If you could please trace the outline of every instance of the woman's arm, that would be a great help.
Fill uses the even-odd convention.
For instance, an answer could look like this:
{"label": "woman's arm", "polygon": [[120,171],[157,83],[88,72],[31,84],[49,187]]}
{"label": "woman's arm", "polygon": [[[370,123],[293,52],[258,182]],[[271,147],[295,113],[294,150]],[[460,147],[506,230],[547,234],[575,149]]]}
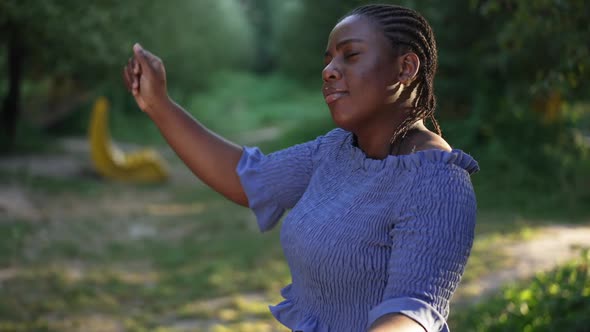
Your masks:
{"label": "woman's arm", "polygon": [[369,330],[369,332],[427,332],[420,324],[408,317],[401,314],[394,314],[386,314],[380,318],[373,324]]}
{"label": "woman's arm", "polygon": [[224,139],[206,128],[183,109],[169,98],[166,86],[166,77],[164,65],[158,57],[143,49],[138,43],[133,46],[134,55],[125,68],[123,74],[127,87],[132,93],[138,105],[154,122],[171,147],[196,176],[215,190],[236,203],[248,207],[248,200],[235,169],[242,155],[241,147]]}

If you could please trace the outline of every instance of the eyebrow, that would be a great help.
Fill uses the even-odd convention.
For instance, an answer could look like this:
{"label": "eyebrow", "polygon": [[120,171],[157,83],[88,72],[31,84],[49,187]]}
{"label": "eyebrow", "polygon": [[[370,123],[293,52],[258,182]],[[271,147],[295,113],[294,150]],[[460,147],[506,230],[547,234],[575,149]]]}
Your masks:
{"label": "eyebrow", "polygon": [[[364,42],[364,40],[359,38],[349,38],[351,39],[346,39],[341,41],[337,43],[336,48],[336,49],[340,49],[341,48],[345,45],[350,43],[359,42]],[[329,50],[326,50],[324,56],[329,56],[330,54]]]}

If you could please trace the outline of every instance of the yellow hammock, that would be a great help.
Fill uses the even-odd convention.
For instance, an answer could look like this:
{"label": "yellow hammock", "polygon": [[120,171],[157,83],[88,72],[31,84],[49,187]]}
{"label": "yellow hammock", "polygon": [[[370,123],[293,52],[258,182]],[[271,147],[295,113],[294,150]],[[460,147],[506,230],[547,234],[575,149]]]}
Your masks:
{"label": "yellow hammock", "polygon": [[108,127],[108,111],[109,105],[107,99],[103,97],[99,97],[96,101],[93,108],[89,129],[89,135],[91,158],[96,171],[103,177],[121,181],[136,182],[160,182],[168,179],[168,172],[165,163],[155,150],[151,149],[144,149],[127,153],[124,152],[112,143]]}

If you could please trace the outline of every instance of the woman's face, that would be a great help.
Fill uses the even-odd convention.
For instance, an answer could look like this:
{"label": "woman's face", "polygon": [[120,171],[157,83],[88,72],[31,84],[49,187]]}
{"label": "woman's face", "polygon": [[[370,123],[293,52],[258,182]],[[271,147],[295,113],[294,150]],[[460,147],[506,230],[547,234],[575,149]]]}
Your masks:
{"label": "woman's face", "polygon": [[396,84],[400,68],[389,42],[382,32],[371,23],[368,18],[360,16],[349,16],[336,25],[330,34],[324,62],[325,67],[322,73],[324,82],[323,89],[325,100],[328,105],[335,123],[341,128],[351,131],[369,125],[373,122],[382,120],[384,114],[391,111],[391,104],[388,108],[388,99],[390,99],[392,86]]}

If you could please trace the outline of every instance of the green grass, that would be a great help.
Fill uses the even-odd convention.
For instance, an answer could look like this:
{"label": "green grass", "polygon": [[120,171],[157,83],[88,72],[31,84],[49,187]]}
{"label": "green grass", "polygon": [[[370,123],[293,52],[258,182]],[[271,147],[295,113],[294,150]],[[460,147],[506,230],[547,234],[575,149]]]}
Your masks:
{"label": "green grass", "polygon": [[11,265],[19,261],[23,246],[24,238],[33,230],[33,226],[25,222],[18,220],[8,221],[0,224],[0,266],[6,266]]}
{"label": "green grass", "polygon": [[86,196],[91,196],[101,189],[102,183],[98,178],[94,178],[89,175],[86,177],[80,177],[73,181],[70,179],[59,177],[40,176],[40,175],[31,174],[25,170],[19,170],[17,171],[0,171],[0,181],[7,184],[17,184],[19,187],[31,189],[45,193],[62,193],[67,192],[74,193]]}
{"label": "green grass", "polygon": [[[191,188],[182,184],[167,183],[162,185],[140,186],[80,178],[61,179],[21,174],[5,173],[0,179],[1,184],[17,185],[39,201],[41,209],[48,208],[43,220],[35,222],[0,218],[0,270],[9,272],[0,289],[0,331],[73,331],[76,325],[90,326],[94,315],[102,315],[106,321],[125,326],[130,331],[164,329],[182,321],[207,318],[219,329],[228,326],[248,330],[252,324],[258,328],[275,325],[266,309],[267,300],[239,299],[242,293],[268,294],[275,301],[280,288],[289,282],[288,269],[283,259],[276,232],[264,236],[260,235],[248,210],[234,205],[210,190],[198,185]],[[201,302],[201,307],[209,307],[205,299],[226,296],[233,300],[223,303],[211,316],[193,308]],[[50,209],[55,205],[65,206],[76,205],[76,211]],[[135,225],[150,230],[142,235],[132,235]],[[167,192],[164,197],[157,192]]]}
{"label": "green grass", "polygon": [[[193,313],[188,309],[196,300],[226,296],[235,297],[244,292],[263,293],[275,293],[289,281],[288,270],[282,256],[276,233],[262,237],[254,227],[246,209],[234,206],[207,190],[193,194],[193,199],[205,207],[203,212],[182,215],[154,216],[147,212],[141,216],[121,216],[111,211],[89,211],[88,216],[73,218],[64,213],[61,220],[52,220],[47,224],[21,223],[17,221],[2,224],[0,267],[15,269],[14,275],[4,281],[0,293],[0,331],[19,330],[32,331],[44,327],[49,331],[72,330],[54,322],[51,317],[58,316],[67,321],[93,313],[100,313],[141,330],[166,326],[168,321],[203,317],[203,313]],[[268,321],[270,316],[236,308],[236,303],[230,302],[219,310],[240,311],[238,316],[229,314],[210,318],[220,322],[235,323],[242,317]],[[155,233],[134,239],[129,233],[129,225],[140,224],[153,229]],[[99,201],[110,195],[116,195],[108,185],[103,185],[91,199]],[[51,191],[52,200],[59,200],[58,196],[68,197],[68,193]],[[177,202],[165,202],[160,204],[180,204]]]}

